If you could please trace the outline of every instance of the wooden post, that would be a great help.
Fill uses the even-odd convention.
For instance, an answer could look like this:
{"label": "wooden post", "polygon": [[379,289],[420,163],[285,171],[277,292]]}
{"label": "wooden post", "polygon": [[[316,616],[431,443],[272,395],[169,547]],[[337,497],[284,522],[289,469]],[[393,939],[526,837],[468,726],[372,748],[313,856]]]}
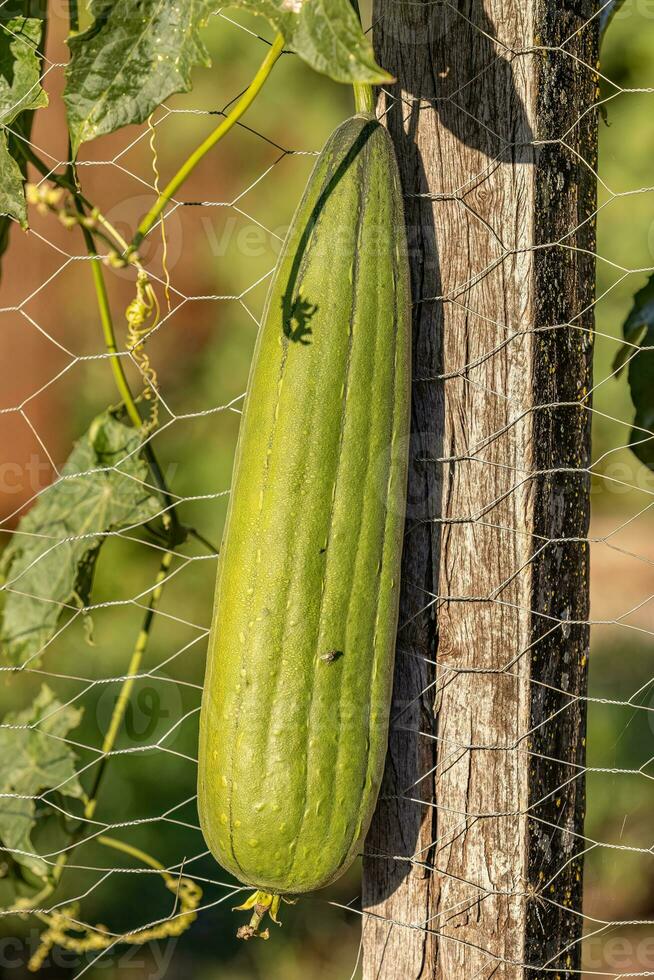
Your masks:
{"label": "wooden post", "polygon": [[379,102],[396,144],[406,197],[415,305],[413,443],[392,731],[384,786],[364,857],[364,980],[574,977],[580,969],[584,780],[584,701],[588,639],[588,550],[591,357],[592,353],[598,25],[594,0],[377,0],[374,18],[377,57],[399,80]]}

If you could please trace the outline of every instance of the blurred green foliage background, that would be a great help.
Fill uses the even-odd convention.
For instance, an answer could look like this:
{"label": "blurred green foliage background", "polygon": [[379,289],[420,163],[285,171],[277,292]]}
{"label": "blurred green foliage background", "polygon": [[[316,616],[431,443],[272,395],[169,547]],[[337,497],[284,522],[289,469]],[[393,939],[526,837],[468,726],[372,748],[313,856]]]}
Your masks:
{"label": "blurred green foliage background", "polygon": [[[628,0],[606,35],[601,62],[605,120],[600,122],[597,337],[595,366],[592,522],[591,535],[597,540],[591,547],[592,618],[607,624],[593,626],[590,668],[590,693],[592,697],[628,701],[653,708],[654,661],[651,632],[654,627],[653,589],[654,529],[652,510],[653,476],[626,447],[633,412],[625,376],[614,377],[613,366],[622,326],[635,292],[643,286],[654,263],[654,222],[652,92],[654,77],[654,10],[649,4]],[[651,855],[592,846],[593,841],[638,848],[650,848],[654,793],[650,765],[654,727],[651,714],[628,707],[594,703],[589,707],[588,766],[612,770],[640,770],[636,776],[612,771],[589,774],[586,835],[590,839],[587,861],[585,914],[604,920],[652,919],[654,915],[654,862]],[[654,955],[648,930],[617,926],[586,942],[586,969],[624,972],[654,970]],[[589,933],[598,925],[587,921]]]}
{"label": "blurred green foliage background", "polygon": [[[240,415],[226,406],[243,391],[269,272],[314,158],[332,128],[351,111],[351,93],[286,57],[246,120],[201,166],[182,193],[183,202],[209,205],[179,207],[167,221],[172,310],[148,346],[169,412],[153,442],[175,494],[186,498],[179,515],[213,541],[219,542],[237,429]],[[334,887],[285,910],[284,925],[268,944],[237,946],[228,878],[205,856],[194,807],[197,713],[216,562],[193,544],[176,562],[148,648],[146,666],[153,676],[138,682],[119,747],[126,751],[110,762],[96,817],[107,824],[130,824],[112,832],[170,864],[186,859],[185,870],[207,880],[203,915],[178,941],[141,950],[120,949],[88,970],[88,978],[187,976],[203,980],[348,980],[355,970],[359,941],[359,916],[340,907],[358,898],[358,868]],[[602,64],[606,120],[601,126],[597,347],[595,379],[592,581],[594,627],[590,677],[592,697],[626,700],[642,687],[637,703],[651,703],[652,616],[654,524],[649,510],[654,479],[626,448],[632,412],[625,378],[611,377],[621,326],[645,273],[654,263],[654,193],[626,194],[654,183],[652,93],[622,91],[651,86],[654,79],[654,13],[629,0],[605,43]],[[17,240],[7,258],[3,288],[8,306],[31,275],[37,288],[29,314],[79,359],[32,401],[27,414],[58,465],[98,411],[117,399],[106,359],[83,359],[103,352],[88,270],[83,263],[63,264],[56,247],[81,254],[79,243],[50,219],[34,215],[34,235]],[[80,767],[91,765],[109,718],[120,684],[93,683],[123,674],[144,613],[131,599],[144,595],[157,575],[158,553],[145,543],[114,539],[104,549],[98,567],[93,601],[110,604],[95,613],[94,646],[89,646],[79,619],[48,650],[45,679],[65,698],[77,698],[86,710],[82,727],[76,734]],[[215,68],[197,73],[194,92],[174,99],[155,115],[155,143],[160,174],[167,176],[215,124],[215,115],[246,87],[264,53],[262,43],[241,27],[266,33],[263,23],[232,15],[213,19],[208,38]],[[156,874],[103,873],[96,869],[139,866],[93,842],[79,847],[63,880],[62,898],[85,893],[83,919],[131,930],[171,912],[171,897]],[[120,227],[131,230],[152,196],[152,153],[145,130],[128,130],[89,146],[80,169],[85,192]],[[649,847],[654,790],[648,776],[603,771],[588,775],[587,836],[593,841]],[[654,917],[654,860],[641,854],[590,846],[585,914],[611,920]],[[629,707],[592,703],[589,711],[588,765],[609,770],[639,769],[654,753],[648,716]],[[67,363],[55,346],[8,325],[9,351],[19,374],[13,384],[36,390],[34,378],[54,379]],[[0,922],[0,969],[18,980],[35,940],[34,921],[11,918]],[[33,139],[57,160],[65,159],[58,99],[60,71],[47,78],[53,106],[41,114]],[[45,678],[37,674],[0,675],[0,711],[28,702]],[[132,282],[118,271],[111,276],[112,301],[119,312],[131,298]],[[19,459],[34,453],[27,427],[7,430],[6,440]],[[47,977],[77,975],[84,962],[62,953],[45,970]],[[55,63],[63,61],[64,22],[54,22],[48,54]],[[606,935],[588,946],[588,970],[599,969],[605,960]],[[146,257],[153,270],[161,269],[161,243],[155,239]],[[40,487],[19,485],[10,512]],[[608,934],[629,939],[629,927]],[[32,374],[20,381],[23,361]],[[614,622],[642,602],[636,613]]]}

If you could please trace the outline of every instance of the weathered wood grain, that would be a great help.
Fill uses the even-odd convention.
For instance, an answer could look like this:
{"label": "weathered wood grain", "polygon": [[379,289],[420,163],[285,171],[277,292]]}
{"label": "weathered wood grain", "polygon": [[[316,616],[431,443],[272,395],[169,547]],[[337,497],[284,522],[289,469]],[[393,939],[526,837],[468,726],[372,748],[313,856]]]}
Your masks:
{"label": "weathered wood grain", "polygon": [[399,80],[380,101],[398,149],[406,196],[414,287],[414,436],[392,732],[384,787],[364,857],[364,973],[366,980],[502,978],[571,977],[579,967],[580,904],[583,807],[583,701],[588,634],[587,523],[594,237],[596,122],[595,109],[597,27],[591,0],[404,2],[377,1],[375,42],[380,60]]}

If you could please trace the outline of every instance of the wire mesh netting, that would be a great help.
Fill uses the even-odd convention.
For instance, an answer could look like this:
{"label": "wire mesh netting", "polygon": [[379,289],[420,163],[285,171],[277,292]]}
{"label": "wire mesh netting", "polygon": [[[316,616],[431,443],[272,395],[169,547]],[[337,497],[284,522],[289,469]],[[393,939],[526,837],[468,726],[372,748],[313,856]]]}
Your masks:
{"label": "wire mesh netting", "polygon": [[[442,950],[475,951],[461,977],[507,975],[524,962],[538,975],[654,976],[652,813],[652,474],[628,449],[634,417],[623,369],[648,351],[631,342],[619,368],[614,364],[633,295],[653,270],[650,112],[654,84],[654,23],[648,11],[627,0],[603,46],[601,68],[580,58],[575,45],[603,13],[578,25],[554,47],[517,43],[504,24],[446,0],[437,4],[402,4],[413,44],[444,45],[439,33],[482,39],[479,68],[443,64],[437,103],[384,90],[379,113],[411,139],[417,109],[458,139],[453,117],[472,119],[474,168],[434,194],[419,172],[406,197],[433,202],[436,227],[411,243],[414,249],[445,249],[453,229],[484,225],[484,241],[473,263],[441,262],[440,290],[429,280],[415,303],[456,312],[449,329],[471,331],[468,356],[417,383],[467,406],[477,424],[462,436],[420,432],[412,445],[414,470],[430,469],[446,493],[410,501],[407,541],[416,525],[448,540],[454,570],[431,593],[409,580],[418,613],[400,624],[399,662],[420,660],[435,676],[393,716],[394,737],[408,730],[423,742],[420,777],[394,789],[408,814],[407,848],[383,855],[397,877],[446,895],[424,919],[374,908],[380,943],[401,943],[404,932],[429,934]],[[202,164],[140,249],[155,295],[142,333],[121,314],[134,300],[134,269],[106,268],[118,335],[118,355],[108,352],[93,291],[92,268],[108,256],[89,257],[78,229],[58,220],[42,194],[69,165],[61,105],[67,20],[53,11],[42,81],[52,100],[30,134],[13,133],[47,162],[51,174],[34,171],[30,233],[14,231],[3,265],[1,317],[4,378],[0,419],[5,456],[0,468],[5,549],[0,746],[1,968],[45,967],[92,974],[107,962],[159,977],[171,966],[207,975],[219,957],[224,976],[347,977],[361,971],[360,924],[364,916],[357,869],[335,886],[288,911],[284,927],[267,947],[236,949],[229,910],[245,897],[206,853],[195,809],[197,721],[216,561],[247,370],[268,281],[286,226],[318,150],[335,123],[349,111],[349,96],[284,55],[273,83],[234,133]],[[592,495],[592,527],[574,544],[590,551],[591,613],[580,622],[548,595],[537,609],[522,605],[535,562],[553,541],[536,542],[519,520],[530,508],[532,416],[524,340],[540,330],[590,342],[596,313],[594,380],[573,402],[575,417],[593,420],[593,460],[580,462],[566,492]],[[84,193],[127,241],[163,181],[243,91],[270,41],[257,20],[221,10],[209,23],[214,72],[198,74],[193,92],[167,101],[145,124],[88,145],[77,166]],[[596,180],[600,202],[586,207],[583,223],[598,222],[598,247],[576,244],[577,224],[544,243],[504,220],[522,199],[531,208],[531,152],[547,143],[522,120],[522,134],[502,132],[481,94],[487,83],[528,93],[534,57],[599,84],[599,102],[574,106],[574,123],[552,140]],[[503,861],[508,837],[538,821],[539,796],[515,801],[522,772],[546,756],[518,715],[538,686],[561,699],[538,725],[548,732],[564,729],[583,703],[588,712],[587,760],[552,757],[561,781],[546,794],[562,812],[541,834],[547,848],[537,886],[488,854],[478,878],[461,879],[459,841],[475,849],[475,827],[494,820]],[[597,300],[585,282],[587,304],[554,323],[527,324],[530,298],[487,312],[495,283],[507,281],[507,295],[532,276],[533,253],[554,248],[586,253],[598,262]],[[534,931],[546,932],[553,907],[583,921],[583,966],[577,966],[574,934],[545,961],[510,960],[502,931],[528,898]],[[579,648],[582,663],[558,669],[556,684],[522,674],[524,620],[547,611],[546,632],[565,642],[573,628],[591,627],[590,651]],[[118,401],[111,369],[117,358],[152,418],[145,456],[118,413],[103,410]],[[457,644],[482,644],[500,622],[509,656],[490,666],[461,664]],[[484,720],[506,684],[516,693],[508,740],[484,742]],[[597,116],[602,127],[600,161],[579,158],[574,135]],[[475,508],[446,517],[447,488],[460,478],[475,486]],[[558,889],[582,856],[586,866],[583,910]],[[582,833],[569,810],[569,786],[587,781],[587,813]],[[468,793],[483,768],[501,775],[494,801]],[[442,704],[466,717],[468,738],[451,737]],[[424,36],[411,19],[410,7],[439,8]],[[576,691],[570,680],[590,652],[590,693]],[[513,201],[504,207],[496,176],[510,171]],[[424,704],[442,713],[438,729],[422,726]],[[425,616],[439,633],[406,632]],[[496,223],[486,221],[487,199],[498,200]],[[538,406],[569,425],[560,405]],[[147,460],[155,451],[166,493]],[[487,914],[501,924],[488,940]],[[71,560],[88,574],[70,579]]]}

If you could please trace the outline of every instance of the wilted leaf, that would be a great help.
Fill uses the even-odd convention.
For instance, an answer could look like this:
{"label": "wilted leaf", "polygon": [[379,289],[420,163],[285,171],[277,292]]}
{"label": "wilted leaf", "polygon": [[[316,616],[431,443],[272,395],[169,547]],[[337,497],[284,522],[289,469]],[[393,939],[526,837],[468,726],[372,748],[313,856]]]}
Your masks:
{"label": "wilted leaf", "polygon": [[47,876],[49,865],[35,853],[31,835],[37,819],[36,798],[48,790],[56,790],[63,795],[74,798],[83,797],[83,791],[76,774],[73,750],[65,741],[67,734],[79,725],[83,712],[70,706],[63,706],[50,689],[44,685],[34,702],[24,711],[7,713],[0,726],[0,843],[13,859],[40,877]]}
{"label": "wilted leaf", "polygon": [[17,666],[29,659],[31,665],[56,632],[62,611],[88,603],[96,560],[106,533],[141,524],[155,516],[162,504],[144,483],[148,477],[148,468],[139,451],[140,437],[136,430],[123,424],[113,414],[103,413],[76,445],[62,472],[62,477],[41,494],[36,504],[21,521],[2,558],[0,569],[4,579],[5,602],[0,633],[1,653],[6,662]]}
{"label": "wilted leaf", "polygon": [[191,88],[191,69],[197,65],[208,67],[211,61],[200,37],[200,28],[205,26],[208,16],[220,6],[213,0],[94,0],[90,8],[95,19],[89,30],[70,37],[71,60],[66,72],[67,80],[64,98],[66,103],[73,150],[76,155],[81,144],[98,136],[110,133],[126,125],[143,122],[158,105],[171,95]]}
{"label": "wilted leaf", "polygon": [[636,412],[630,443],[632,450],[645,465],[654,471],[654,275],[636,295],[633,307],[624,325],[623,330],[626,343],[620,350],[614,362],[614,370],[618,371],[629,361],[628,376],[632,399]]}
{"label": "wilted leaf", "polygon": [[265,17],[284,37],[289,46],[314,69],[344,83],[361,82],[380,84],[392,81],[392,77],[376,63],[371,43],[363,32],[357,15],[350,0],[234,0],[226,6],[236,6]]}

